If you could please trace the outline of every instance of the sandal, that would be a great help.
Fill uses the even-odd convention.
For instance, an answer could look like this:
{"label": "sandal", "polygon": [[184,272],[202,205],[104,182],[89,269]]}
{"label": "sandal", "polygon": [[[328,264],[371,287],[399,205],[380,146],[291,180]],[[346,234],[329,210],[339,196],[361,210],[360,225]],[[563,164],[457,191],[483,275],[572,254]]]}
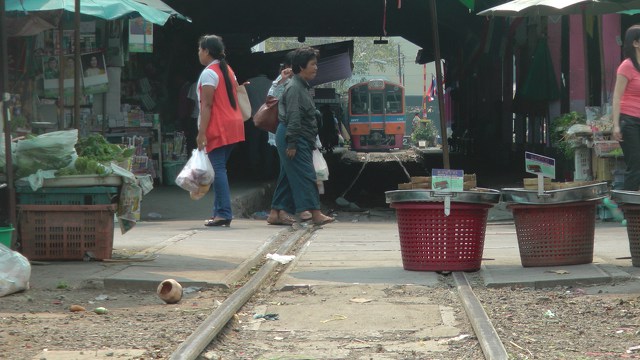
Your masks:
{"label": "sandal", "polygon": [[283,216],[279,216],[275,219],[269,218],[267,219],[267,223],[270,225],[285,225],[289,226],[294,224],[296,222],[294,218],[287,214],[287,215]]}
{"label": "sandal", "polygon": [[312,220],[312,216],[310,212],[309,211],[305,211],[301,213],[300,216],[301,221],[305,222],[308,221]]}
{"label": "sandal", "polygon": [[316,226],[320,226],[325,225],[331,223],[335,221],[335,218],[331,217],[325,217],[323,220],[316,222],[314,220],[313,224]]}

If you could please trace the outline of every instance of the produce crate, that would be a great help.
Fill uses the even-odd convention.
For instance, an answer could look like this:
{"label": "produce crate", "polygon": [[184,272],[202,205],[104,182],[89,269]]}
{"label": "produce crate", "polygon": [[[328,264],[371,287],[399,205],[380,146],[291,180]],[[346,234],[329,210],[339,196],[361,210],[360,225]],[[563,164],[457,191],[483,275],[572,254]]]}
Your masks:
{"label": "produce crate", "polygon": [[592,159],[592,169],[595,180],[600,181],[609,181],[613,180],[613,174],[615,170],[624,169],[625,167],[624,162],[621,158],[605,157],[598,157],[594,156]]}
{"label": "produce crate", "polygon": [[114,203],[118,195],[119,189],[116,187],[97,186],[95,187],[87,187],[73,188],[69,187],[57,188],[41,188],[34,192],[30,187],[19,187],[16,189],[17,201],[18,204],[32,205],[104,205]]}
{"label": "produce crate", "polygon": [[97,260],[110,259],[112,254],[114,227],[114,215],[116,208],[115,204],[107,205],[18,205],[18,235],[22,248],[21,253],[30,260],[82,260],[86,257]]}
{"label": "produce crate", "polygon": [[444,216],[444,203],[397,202],[389,205],[396,209],[403,265],[405,270],[442,271],[475,271],[480,269],[484,243],[487,214],[491,205],[479,204],[451,203],[450,216]]}
{"label": "produce crate", "polygon": [[594,238],[596,209],[597,201],[581,201],[572,203],[535,205],[513,204],[508,206],[513,212],[522,266],[526,267],[570,265],[591,263],[593,259]]}

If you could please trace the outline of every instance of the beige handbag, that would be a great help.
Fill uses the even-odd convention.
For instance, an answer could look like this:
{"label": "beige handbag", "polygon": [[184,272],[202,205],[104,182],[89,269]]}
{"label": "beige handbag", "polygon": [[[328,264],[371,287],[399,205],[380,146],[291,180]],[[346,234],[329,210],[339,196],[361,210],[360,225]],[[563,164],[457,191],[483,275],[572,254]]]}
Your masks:
{"label": "beige handbag", "polygon": [[237,92],[238,104],[241,110],[243,121],[248,121],[251,117],[251,106],[248,95],[246,89],[245,85],[239,85],[237,88]]}

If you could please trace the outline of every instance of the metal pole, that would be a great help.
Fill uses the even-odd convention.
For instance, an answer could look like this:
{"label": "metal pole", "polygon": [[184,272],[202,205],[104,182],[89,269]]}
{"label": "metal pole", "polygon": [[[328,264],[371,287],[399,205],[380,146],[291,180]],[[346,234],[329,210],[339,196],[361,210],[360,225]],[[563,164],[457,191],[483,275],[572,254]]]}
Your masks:
{"label": "metal pole", "polygon": [[79,36],[80,28],[80,0],[75,0],[74,25],[75,30],[74,35],[74,67],[75,65],[74,74],[74,101],[73,122],[76,129],[80,129],[80,93],[82,89],[80,87],[80,76],[81,68],[80,63],[81,59],[80,54],[80,34]]}
{"label": "metal pole", "polygon": [[[6,85],[8,81],[7,60],[7,36],[5,9],[5,0],[0,0],[0,119],[3,123],[5,146],[6,170],[8,199],[9,219],[11,224],[17,228],[16,203],[13,178],[13,166],[11,154],[11,129],[9,119],[7,115],[7,108],[5,101]],[[14,231],[12,237],[12,245],[16,236],[17,231]]]}
{"label": "metal pole", "polygon": [[58,43],[58,77],[58,111],[59,115],[58,122],[58,128],[61,130],[65,128],[65,114],[64,81],[64,63],[65,65],[63,42],[64,38],[63,34],[64,30],[62,18],[61,18],[58,25],[58,35],[57,39]]}
{"label": "metal pole", "polygon": [[445,111],[444,104],[442,76],[441,61],[437,17],[436,0],[430,0],[430,8],[434,50],[435,54],[436,76],[438,90],[437,92],[437,96],[439,108],[439,113],[441,133],[443,158],[443,167],[446,169],[450,169],[449,154],[448,143],[446,131],[446,126],[444,114]]}

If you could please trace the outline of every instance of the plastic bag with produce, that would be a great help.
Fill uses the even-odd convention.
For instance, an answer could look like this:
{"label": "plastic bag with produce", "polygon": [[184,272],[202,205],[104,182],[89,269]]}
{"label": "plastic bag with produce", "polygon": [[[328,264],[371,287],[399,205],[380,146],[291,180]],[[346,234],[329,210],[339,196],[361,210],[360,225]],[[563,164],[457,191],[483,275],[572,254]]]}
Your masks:
{"label": "plastic bag with produce", "polygon": [[200,150],[194,149],[190,158],[176,178],[176,184],[185,190],[189,191],[192,199],[197,200],[203,197],[208,191],[214,179],[214,171],[211,163],[207,155],[204,150]]}

